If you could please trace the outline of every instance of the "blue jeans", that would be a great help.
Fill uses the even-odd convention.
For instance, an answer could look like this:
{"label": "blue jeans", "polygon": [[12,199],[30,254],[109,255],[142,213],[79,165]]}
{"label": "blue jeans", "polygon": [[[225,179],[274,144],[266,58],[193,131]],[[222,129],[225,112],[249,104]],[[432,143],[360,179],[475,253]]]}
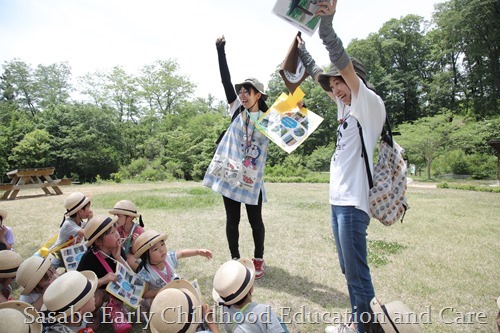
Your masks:
{"label": "blue jeans", "polygon": [[366,239],[368,226],[371,218],[363,211],[351,206],[337,206],[331,205],[331,225],[337,249],[339,261],[342,272],[345,276],[347,283],[353,317],[352,321],[358,323],[358,332],[365,332],[363,323],[367,323],[371,318],[371,314],[370,301],[375,295],[367,259],[367,243]]}

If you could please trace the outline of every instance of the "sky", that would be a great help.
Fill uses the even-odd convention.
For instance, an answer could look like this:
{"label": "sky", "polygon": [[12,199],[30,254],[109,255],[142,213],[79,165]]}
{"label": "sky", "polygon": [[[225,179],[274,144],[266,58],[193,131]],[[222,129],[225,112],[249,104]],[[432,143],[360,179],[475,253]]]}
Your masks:
{"label": "sky", "polygon": [[[98,70],[110,71],[114,66],[120,66],[129,74],[136,75],[141,68],[158,60],[175,60],[179,65],[179,74],[187,77],[196,85],[195,96],[206,98],[209,94],[221,100],[225,98],[219,75],[215,39],[223,34],[226,39],[226,54],[233,83],[242,82],[248,77],[256,77],[267,86],[272,74],[283,60],[298,30],[292,25],[271,12],[277,0],[140,0],[0,0],[0,65],[15,58],[25,62],[34,68],[40,64],[47,66],[56,63],[67,62],[71,68],[73,79]],[[393,18],[399,19],[409,14],[417,14],[430,21],[436,3],[445,0],[339,0],[333,26],[346,47],[352,39],[364,39],[371,33],[378,31],[384,23]],[[311,36],[303,33],[307,48],[320,66],[329,64],[328,54],[316,32]]]}

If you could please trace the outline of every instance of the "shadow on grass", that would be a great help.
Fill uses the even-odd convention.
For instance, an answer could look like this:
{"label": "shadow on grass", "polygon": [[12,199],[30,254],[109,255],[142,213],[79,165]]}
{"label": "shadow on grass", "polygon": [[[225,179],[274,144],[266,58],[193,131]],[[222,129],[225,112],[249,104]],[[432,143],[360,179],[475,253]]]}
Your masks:
{"label": "shadow on grass", "polygon": [[[292,275],[281,267],[266,265],[266,274],[264,278],[260,280],[256,280],[255,286],[287,293],[294,297],[302,298],[326,308],[335,307],[350,307],[350,301],[348,295],[326,285],[313,282],[307,277],[307,272],[303,275]],[[265,302],[265,295],[259,295],[257,298]]]}

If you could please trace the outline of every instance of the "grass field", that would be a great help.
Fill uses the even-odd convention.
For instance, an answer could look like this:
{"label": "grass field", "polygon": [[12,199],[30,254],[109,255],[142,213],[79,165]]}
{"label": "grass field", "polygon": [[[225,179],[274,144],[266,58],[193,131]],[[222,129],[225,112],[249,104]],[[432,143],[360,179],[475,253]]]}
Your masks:
{"label": "grass field", "polygon": [[[374,219],[368,230],[369,256],[376,293],[382,302],[401,300],[422,318],[424,332],[495,332],[495,317],[499,310],[495,301],[500,295],[500,194],[410,186],[408,190],[408,200],[411,207],[402,223],[387,228]],[[272,304],[274,310],[286,321],[291,332],[324,332],[325,322],[341,315],[343,319],[350,304],[344,278],[340,271],[329,223],[328,184],[266,184],[269,198],[263,210],[266,233],[265,257],[267,266],[266,276],[255,284],[254,301]],[[177,270],[180,275],[189,280],[196,278],[207,301],[211,302],[212,277],[219,266],[230,258],[225,236],[225,215],[221,197],[197,183],[183,182],[179,183],[116,184],[75,185],[63,188],[65,194],[58,196],[39,196],[37,190],[22,192],[15,201],[0,201],[0,207],[10,212],[5,224],[13,228],[16,239],[15,250],[25,258],[35,252],[45,241],[58,232],[58,227],[63,217],[63,200],[71,191],[79,191],[92,195],[92,207],[95,213],[107,213],[117,200],[128,199],[135,201],[147,227],[169,233],[167,244],[170,249],[195,248],[207,248],[213,250],[214,258],[210,261],[200,257],[182,259]],[[242,256],[253,257],[253,243],[249,224],[243,211],[240,229],[240,250]],[[142,325],[136,324],[133,332],[142,332]],[[104,326],[103,331],[110,331]]]}

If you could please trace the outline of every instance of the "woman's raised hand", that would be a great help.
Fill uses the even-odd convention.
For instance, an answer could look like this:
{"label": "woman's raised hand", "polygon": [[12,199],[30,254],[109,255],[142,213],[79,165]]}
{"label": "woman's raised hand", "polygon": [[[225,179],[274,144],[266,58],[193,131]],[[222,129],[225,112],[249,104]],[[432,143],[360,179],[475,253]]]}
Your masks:
{"label": "woman's raised hand", "polygon": [[217,48],[224,47],[225,45],[225,38],[223,34],[222,36],[216,39],[216,46]]}
{"label": "woman's raised hand", "polygon": [[320,7],[316,13],[316,15],[326,16],[327,15],[334,15],[336,11],[337,0],[332,0],[334,1],[326,1],[317,3],[318,7],[319,5]]}

